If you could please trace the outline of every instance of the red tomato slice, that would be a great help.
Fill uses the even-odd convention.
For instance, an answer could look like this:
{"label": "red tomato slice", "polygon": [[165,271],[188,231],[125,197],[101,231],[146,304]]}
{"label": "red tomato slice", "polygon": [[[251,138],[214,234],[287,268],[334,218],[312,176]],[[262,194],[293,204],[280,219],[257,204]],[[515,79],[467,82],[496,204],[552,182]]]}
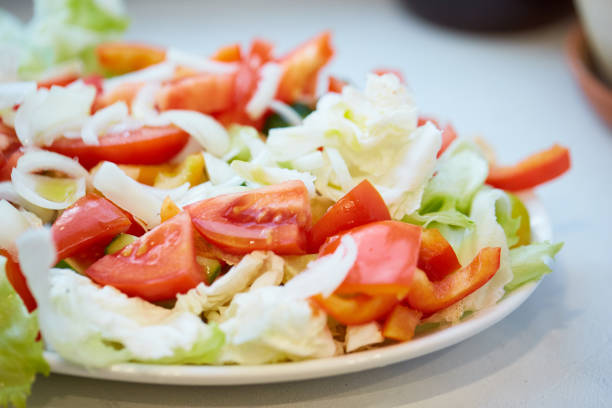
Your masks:
{"label": "red tomato slice", "polygon": [[418,268],[424,271],[430,280],[435,281],[439,281],[449,274],[455,271],[461,267],[457,257],[453,249],[441,233],[436,229],[424,229],[421,238],[421,245],[419,253]]}
{"label": "red tomato slice", "polygon": [[511,191],[515,191],[532,188],[546,182],[558,177],[570,169],[571,165],[570,160],[570,154],[568,149],[559,145],[555,145],[549,149],[536,153],[513,166],[491,166],[486,182],[495,187]]}
{"label": "red tomato slice", "polygon": [[273,44],[265,40],[259,38],[255,38],[251,43],[251,47],[249,53],[249,63],[253,66],[261,66],[266,63],[273,60],[274,58],[273,54],[274,46]]}
{"label": "red tomato slice", "polygon": [[143,85],[143,83],[139,83],[128,82],[119,85],[109,92],[101,93],[97,95],[92,107],[92,111],[94,112],[108,106],[120,101],[124,102],[129,106]]}
{"label": "red tomato slice", "polygon": [[96,47],[96,53],[98,61],[102,67],[116,75],[127,73],[133,71],[142,69],[161,62],[165,59],[166,53],[164,49],[147,45],[135,43],[114,42],[102,43]]}
{"label": "red tomato slice", "polygon": [[65,74],[45,79],[45,80],[38,81],[37,85],[38,89],[45,88],[47,89],[53,86],[66,86],[75,81],[79,79],[79,75],[75,73],[73,74]]}
{"label": "red tomato slice", "polygon": [[324,32],[305,43],[284,57],[279,60],[283,68],[283,74],[280,81],[277,93],[277,98],[288,103],[292,103],[305,98],[311,98],[315,96],[317,79],[319,71],[327,64],[334,54],[334,51],[331,45],[331,32]]}
{"label": "red tomato slice", "polygon": [[65,210],[52,226],[52,233],[58,253],[58,260],[64,259],[89,248],[96,244],[104,245],[110,242],[114,236],[129,229],[131,225],[129,218],[117,207],[106,198],[93,194],[89,194],[75,202],[72,206]]}
{"label": "red tomato slice", "polygon": [[235,73],[229,74],[200,74],[182,77],[170,81],[164,85],[158,92],[156,96],[156,102],[158,107],[161,111],[173,109],[181,109],[192,110],[207,114],[224,111],[230,108],[233,102],[233,94],[234,84],[236,77]]}
{"label": "red tomato slice", "polygon": [[414,337],[416,327],[420,321],[423,313],[398,304],[387,317],[384,324],[382,333],[384,337],[398,341],[408,341]]}
{"label": "red tomato slice", "polygon": [[320,295],[316,295],[312,299],[315,303],[340,323],[347,325],[358,325],[368,323],[382,318],[388,314],[398,303],[398,298],[394,295],[380,295],[370,296],[361,294],[359,295],[348,297],[333,294],[325,299]]}
{"label": "red tomato slice", "polygon": [[348,234],[355,240],[358,252],[356,261],[343,282],[337,289],[335,293],[363,293],[371,295],[384,294],[392,294],[402,297],[410,290],[416,268],[421,238],[421,227],[398,221],[381,221],[360,226],[328,239],[320,249],[319,256],[324,256],[335,251],[340,241],[339,237]]}
{"label": "red tomato slice", "polygon": [[414,276],[412,287],[405,300],[412,308],[420,311],[427,315],[432,314],[447,307],[463,298],[481,287],[491,279],[499,268],[501,249],[488,247],[481,250],[470,264],[448,275],[440,281],[432,282],[423,271],[417,269]]}
{"label": "red tomato slice", "polygon": [[0,255],[6,257],[6,263],[5,267],[7,279],[21,298],[29,312],[31,312],[37,308],[37,303],[30,291],[25,277],[21,271],[19,264],[15,261],[7,251],[0,249]]}
{"label": "red tomato slice", "polygon": [[16,150],[4,158],[4,164],[0,166],[0,181],[7,181],[11,180],[11,175],[13,168],[15,168],[20,157],[23,156],[24,152],[20,150]]}
{"label": "red tomato slice", "polygon": [[401,83],[405,83],[405,80],[403,75],[399,70],[386,68],[379,68],[374,70],[371,72],[377,75],[392,74],[393,74],[398,77]]}
{"label": "red tomato slice", "polygon": [[71,139],[63,138],[57,140],[47,149],[67,156],[78,159],[81,165],[89,169],[102,161],[109,161],[120,164],[159,164],[168,161],[182,149],[189,139],[189,135],[184,131],[173,126],[165,126],[161,127],[144,127],[137,129],[107,134],[99,139],[99,145],[87,145],[80,139]]}
{"label": "red tomato slice", "polygon": [[159,301],[173,298],[179,293],[184,293],[206,280],[205,274],[196,262],[195,256],[193,228],[189,215],[183,212],[156,227],[117,253],[103,257],[86,270],[86,275],[96,282],[102,285],[111,285],[130,296],[138,296],[149,301]]}
{"label": "red tomato slice", "polygon": [[388,209],[384,201],[378,192],[369,181],[365,180],[350,191],[329,209],[318,222],[314,225],[311,233],[310,248],[312,252],[317,252],[319,248],[324,242],[326,238],[352,228],[373,222],[387,220],[391,219]]}
{"label": "red tomato slice", "polygon": [[221,195],[189,205],[185,208],[191,215],[196,229],[209,241],[227,252],[235,254],[245,254],[257,250],[270,250],[280,254],[305,254],[307,232],[311,225],[311,213],[308,193],[302,181],[289,181],[283,183],[249,191],[244,193]]}
{"label": "red tomato slice", "polygon": [[242,57],[241,48],[239,43],[224,46],[219,49],[213,54],[212,59],[217,61],[224,62],[237,62],[241,61]]}
{"label": "red tomato slice", "polygon": [[328,81],[328,92],[330,92],[341,93],[343,88],[348,84],[344,81],[333,76],[329,76]]}

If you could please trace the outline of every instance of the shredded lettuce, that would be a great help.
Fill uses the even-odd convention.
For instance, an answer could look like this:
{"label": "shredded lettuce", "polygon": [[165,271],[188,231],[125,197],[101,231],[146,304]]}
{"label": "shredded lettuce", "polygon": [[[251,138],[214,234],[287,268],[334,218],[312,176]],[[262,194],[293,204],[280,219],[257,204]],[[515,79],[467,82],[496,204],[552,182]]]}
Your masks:
{"label": "shredded lettuce", "polygon": [[50,231],[42,228],[25,232],[17,241],[21,267],[39,306],[39,319],[41,332],[47,344],[66,360],[87,366],[107,366],[115,363],[132,361],[167,364],[202,364],[214,362],[224,342],[224,335],[215,324],[205,324],[199,316],[183,309],[165,309],[135,297],[129,297],[110,286],[100,287],[87,278],[67,269],[50,269],[56,255]]}
{"label": "shredded lettuce", "polygon": [[[15,70],[20,77],[36,79],[59,64],[77,62],[87,71],[97,68],[94,50],[95,46],[102,42],[116,39],[128,27],[128,20],[124,12],[123,2],[119,0],[34,0],[34,15],[31,21],[24,25],[10,18],[4,13],[0,17],[3,27],[0,31],[0,43],[4,44],[10,55],[5,54],[1,59],[13,57],[17,62],[5,71]],[[4,61],[2,65],[8,65]]]}
{"label": "shredded lettuce", "polygon": [[514,290],[528,282],[540,280],[542,276],[551,272],[551,270],[547,263],[551,259],[559,252],[564,243],[551,244],[550,242],[541,242],[510,249],[510,261],[514,275],[512,281],[505,285],[504,289],[509,292]]}
{"label": "shredded lettuce", "polygon": [[49,367],[43,356],[43,347],[41,341],[37,341],[38,329],[37,312],[29,313],[18,295],[12,287],[7,278],[5,270],[6,258],[0,256],[0,389],[0,406],[7,406],[11,404],[18,408],[25,407],[26,399],[30,393],[31,386],[38,372],[48,376]]}

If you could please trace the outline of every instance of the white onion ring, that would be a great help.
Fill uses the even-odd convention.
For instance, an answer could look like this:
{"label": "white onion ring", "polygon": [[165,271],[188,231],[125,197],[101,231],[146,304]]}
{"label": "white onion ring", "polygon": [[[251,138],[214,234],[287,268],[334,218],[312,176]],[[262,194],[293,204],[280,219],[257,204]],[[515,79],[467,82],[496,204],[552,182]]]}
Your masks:
{"label": "white onion ring", "polygon": [[87,119],[84,124],[81,131],[81,136],[84,143],[88,145],[99,145],[98,135],[106,129],[112,124],[120,122],[124,120],[128,117],[128,107],[124,101],[119,101],[98,111],[92,116]]}
{"label": "white onion ring", "polygon": [[199,142],[202,147],[215,156],[220,157],[229,149],[230,141],[228,133],[223,126],[212,117],[198,112],[185,110],[169,110],[162,113],[159,118],[163,120],[167,120],[188,133]]}
{"label": "white onion ring", "polygon": [[247,104],[245,109],[250,118],[254,120],[258,119],[263,115],[270,104],[274,99],[282,74],[282,69],[280,65],[276,63],[266,63],[261,69],[261,78],[253,95]]}
{"label": "white onion ring", "polygon": [[276,113],[280,115],[286,122],[292,126],[300,126],[303,122],[302,117],[290,106],[283,102],[278,100],[274,100],[269,103],[269,107]]}

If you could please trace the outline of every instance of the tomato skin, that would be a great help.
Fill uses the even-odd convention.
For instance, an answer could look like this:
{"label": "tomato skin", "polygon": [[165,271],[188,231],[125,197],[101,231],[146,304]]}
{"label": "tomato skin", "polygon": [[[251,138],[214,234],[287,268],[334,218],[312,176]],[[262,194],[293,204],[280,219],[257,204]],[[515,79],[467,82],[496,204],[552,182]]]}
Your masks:
{"label": "tomato skin", "polygon": [[512,191],[517,191],[532,188],[558,177],[570,169],[571,165],[569,149],[556,144],[548,149],[534,154],[530,156],[513,166],[491,166],[486,182],[490,185],[502,189]]}
{"label": "tomato skin", "polygon": [[341,93],[343,88],[347,85],[347,82],[333,76],[329,76],[328,81],[328,92],[330,92]]}
{"label": "tomato skin", "polygon": [[441,233],[436,229],[424,229],[422,235],[421,246],[419,251],[418,268],[424,271],[430,280],[435,281],[439,281],[449,274],[455,271],[461,267],[457,257],[453,249]]}
{"label": "tomato skin", "polygon": [[303,44],[287,55],[279,60],[283,68],[283,74],[280,81],[276,97],[280,100],[290,104],[299,100],[311,98],[315,96],[317,79],[319,71],[327,64],[334,54],[334,51],[331,45],[331,33],[326,31]]}
{"label": "tomato skin", "polygon": [[217,61],[224,62],[237,62],[241,61],[242,57],[241,49],[240,44],[236,43],[235,44],[231,44],[220,48],[213,54],[212,59]]}
{"label": "tomato skin", "polygon": [[166,58],[166,51],[160,48],[137,43],[119,42],[108,42],[96,46],[96,54],[98,61],[102,67],[116,75],[124,74],[133,71],[142,69],[161,62]]}
{"label": "tomato skin", "polygon": [[18,160],[23,154],[20,149],[21,145],[14,129],[4,124],[0,118],[0,181],[7,181],[11,179],[11,174],[12,170],[16,165]]}
{"label": "tomato skin", "polygon": [[399,301],[395,295],[378,295],[370,296],[362,294],[350,297],[344,297],[334,294],[325,298],[320,295],[317,295],[311,298],[315,303],[340,323],[347,325],[358,325],[368,323],[382,318],[388,314],[395,306]]}
{"label": "tomato skin", "polygon": [[236,74],[232,73],[229,74],[198,74],[174,79],[162,86],[156,96],[156,101],[158,108],[162,111],[173,109],[183,109],[192,110],[207,114],[225,111],[232,106],[232,95]]}
{"label": "tomato skin", "polygon": [[129,218],[117,207],[106,198],[93,194],[88,194],[75,202],[72,206],[65,210],[52,226],[51,230],[58,253],[58,261],[83,251],[97,244],[104,245],[111,241],[114,236],[129,229],[131,225]]}
{"label": "tomato skin", "polygon": [[6,259],[5,267],[7,279],[21,298],[28,311],[30,313],[38,307],[35,299],[29,289],[26,279],[21,270],[19,265],[5,249],[0,249],[0,256],[4,256]]}
{"label": "tomato skin", "polygon": [[117,253],[103,257],[85,271],[86,275],[99,284],[113,286],[129,296],[137,296],[149,301],[158,301],[172,299],[179,293],[184,293],[201,283],[205,281],[206,276],[197,263],[195,257],[193,227],[189,216],[186,212],[182,212],[156,227]]}
{"label": "tomato skin", "polygon": [[102,92],[96,96],[92,108],[92,112],[95,112],[103,108],[111,105],[117,102],[124,101],[129,107],[144,83],[129,82],[121,84],[107,92]]}
{"label": "tomato skin", "polygon": [[316,253],[326,238],[352,228],[372,222],[390,220],[391,218],[389,211],[384,201],[376,189],[368,180],[364,180],[333,205],[312,228],[310,239],[310,250]]}
{"label": "tomato skin", "polygon": [[311,214],[308,193],[302,181],[288,181],[283,183],[240,193],[223,195],[204,200],[190,205],[185,208],[190,214],[197,230],[204,238],[228,253],[237,254],[245,254],[257,250],[270,250],[280,254],[306,254],[307,233],[311,226]]}
{"label": "tomato skin", "polygon": [[24,152],[20,150],[16,150],[6,157],[5,155],[4,164],[0,168],[0,181],[11,181],[11,175],[13,168],[15,168],[20,157],[24,155]]}
{"label": "tomato skin", "polygon": [[132,130],[107,134],[99,139],[99,145],[87,145],[80,139],[72,139],[62,138],[55,141],[48,149],[66,156],[78,159],[81,165],[88,169],[103,161],[109,161],[120,164],[160,164],[169,160],[179,152],[187,143],[189,136],[186,132],[173,126],[164,126],[160,127],[144,127]]}
{"label": "tomato skin", "polygon": [[406,341],[411,340],[414,336],[416,327],[420,321],[422,316],[422,312],[414,310],[400,304],[398,303],[387,317],[384,324],[382,332],[384,337],[398,341]]}
{"label": "tomato skin", "polygon": [[329,238],[319,251],[319,257],[333,253],[340,243],[339,236],[350,235],[355,241],[358,252],[356,261],[343,282],[334,292],[338,294],[363,293],[368,295],[391,294],[402,297],[410,290],[416,268],[421,238],[421,227],[398,221],[380,221],[356,227],[341,234]]}
{"label": "tomato skin", "polygon": [[37,89],[44,89],[42,88],[48,89],[54,86],[66,86],[75,81],[79,79],[79,74],[72,74],[68,73],[70,74],[65,74],[45,79],[37,82]]}
{"label": "tomato skin", "polygon": [[483,286],[492,278],[499,268],[500,262],[501,248],[486,247],[479,252],[470,264],[448,275],[440,281],[431,282],[423,270],[417,269],[414,274],[413,284],[405,300],[413,309],[421,311],[426,315],[430,315],[451,305]]}

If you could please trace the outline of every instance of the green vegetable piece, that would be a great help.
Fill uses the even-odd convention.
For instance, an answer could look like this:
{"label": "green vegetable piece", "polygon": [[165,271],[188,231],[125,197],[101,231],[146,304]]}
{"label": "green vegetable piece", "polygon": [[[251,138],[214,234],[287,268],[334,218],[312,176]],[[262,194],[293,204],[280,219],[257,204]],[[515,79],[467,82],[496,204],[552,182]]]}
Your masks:
{"label": "green vegetable piece", "polygon": [[221,264],[218,260],[209,258],[202,257],[198,256],[196,259],[199,265],[203,267],[205,271],[206,275],[206,281],[207,285],[211,285],[219,275],[221,272]]}
{"label": "green vegetable piece", "polygon": [[18,408],[25,407],[27,398],[30,393],[32,384],[37,374],[41,373],[45,375],[49,375],[49,366],[43,357],[43,346],[41,341],[37,341],[39,331],[37,317],[37,310],[29,314],[24,304],[7,279],[5,271],[5,258],[0,256],[0,406],[7,406],[11,404]]}
{"label": "green vegetable piece", "polygon": [[[267,135],[270,129],[275,128],[289,127],[290,125],[280,114],[274,113],[267,118],[264,125],[263,133]],[[302,103],[295,103],[290,106],[303,118],[304,118],[310,114],[314,110],[309,106]]]}
{"label": "green vegetable piece", "polygon": [[559,252],[564,243],[551,244],[550,242],[541,242],[528,245],[517,247],[510,250],[510,261],[513,273],[513,280],[504,286],[506,293],[516,289],[528,282],[540,280],[544,274],[550,273],[551,269],[547,264],[547,260],[551,259]]}
{"label": "green vegetable piece", "polygon": [[105,249],[105,254],[114,254],[118,252],[139,238],[135,236],[130,234],[120,233],[113,239]]}

